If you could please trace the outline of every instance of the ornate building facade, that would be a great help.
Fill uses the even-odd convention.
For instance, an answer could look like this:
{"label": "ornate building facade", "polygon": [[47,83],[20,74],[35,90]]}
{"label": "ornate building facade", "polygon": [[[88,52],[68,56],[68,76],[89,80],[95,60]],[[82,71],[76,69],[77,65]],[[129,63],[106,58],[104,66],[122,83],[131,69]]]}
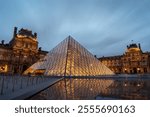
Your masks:
{"label": "ornate building facade", "polygon": [[98,58],[99,60],[113,71],[114,71],[114,73],[118,74],[122,73],[133,74],[141,74],[150,73],[150,52],[143,52],[139,43],[138,45],[134,43],[133,43],[129,45],[128,45],[124,54],[122,55],[117,56],[105,57]]}
{"label": "ornate building facade", "polygon": [[[13,37],[12,38],[9,43],[5,43],[4,40],[1,41],[0,46],[0,75],[1,73],[10,74],[22,74],[23,72],[24,71],[34,63],[41,58],[42,58],[49,52],[41,50],[41,47],[38,47],[37,33],[34,33],[33,35],[32,31],[31,31],[27,29],[23,29],[23,28],[18,31],[17,32],[17,27],[14,27]],[[139,74],[150,73],[150,52],[143,52],[141,48],[140,44],[137,44],[133,43],[129,45],[128,45],[124,54],[122,55],[115,56],[105,57],[98,58],[99,60],[100,61],[109,68],[115,73],[118,74],[123,73],[134,74],[138,73]]]}
{"label": "ornate building facade", "polygon": [[0,73],[13,74],[20,74],[30,66],[38,60],[43,57],[47,54],[47,51],[40,50],[42,49],[38,47],[37,33],[32,34],[32,31],[25,29],[23,29],[23,28],[18,31],[17,32],[17,27],[14,27],[14,30],[13,37],[10,42],[5,44],[3,39],[0,44]]}

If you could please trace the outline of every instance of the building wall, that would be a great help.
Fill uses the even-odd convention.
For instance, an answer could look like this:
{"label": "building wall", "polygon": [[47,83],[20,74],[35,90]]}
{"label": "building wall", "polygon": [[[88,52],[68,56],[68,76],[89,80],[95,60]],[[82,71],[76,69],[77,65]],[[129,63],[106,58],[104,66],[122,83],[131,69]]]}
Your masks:
{"label": "building wall", "polygon": [[150,53],[148,52],[142,52],[142,50],[140,45],[140,43],[138,47],[137,44],[130,44],[127,48],[124,54],[123,55],[107,57],[103,57],[99,58],[100,62],[102,62],[104,64],[117,74],[125,73],[130,74],[141,74],[150,73]]}
{"label": "building wall", "polygon": [[8,70],[8,64],[7,63],[9,62],[6,62],[10,60],[9,52],[10,54],[10,49],[8,49],[3,47],[2,48],[0,44],[0,72],[7,72]]}
{"label": "building wall", "polygon": [[32,31],[30,31],[26,29],[20,29],[18,32],[16,27],[15,26],[14,31],[14,32],[12,40],[7,44],[4,43],[4,41],[1,42],[0,47],[0,73],[11,74],[22,74],[24,70],[25,70],[33,64],[42,57],[44,57],[47,53],[47,52],[42,50],[38,48],[37,34],[36,33],[32,34]]}
{"label": "building wall", "polygon": [[115,73],[121,73],[122,71],[122,65],[121,56],[113,56],[111,57],[105,57],[99,58],[100,62],[101,62],[109,68]]}

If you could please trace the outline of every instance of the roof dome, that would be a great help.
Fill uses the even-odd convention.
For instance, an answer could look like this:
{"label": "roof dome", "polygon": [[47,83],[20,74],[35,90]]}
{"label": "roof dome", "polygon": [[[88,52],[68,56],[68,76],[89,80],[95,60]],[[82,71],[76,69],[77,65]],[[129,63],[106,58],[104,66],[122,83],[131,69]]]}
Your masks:
{"label": "roof dome", "polygon": [[127,46],[127,48],[126,52],[137,52],[141,51],[140,43],[138,47],[137,45],[138,44],[132,43],[134,44],[129,44],[131,45]]}

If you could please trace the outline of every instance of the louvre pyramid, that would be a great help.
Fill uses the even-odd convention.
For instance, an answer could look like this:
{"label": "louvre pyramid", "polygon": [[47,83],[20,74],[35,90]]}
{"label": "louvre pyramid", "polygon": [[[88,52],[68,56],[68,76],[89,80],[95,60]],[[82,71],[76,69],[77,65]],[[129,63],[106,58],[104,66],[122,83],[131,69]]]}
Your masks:
{"label": "louvre pyramid", "polygon": [[34,64],[24,72],[24,74],[28,74],[29,73],[34,74],[39,73],[48,76],[92,76],[105,75],[109,75],[114,74],[111,70],[104,65],[98,60],[86,49],[76,41],[70,36],[67,37],[67,38],[60,43],[48,53],[45,57]]}

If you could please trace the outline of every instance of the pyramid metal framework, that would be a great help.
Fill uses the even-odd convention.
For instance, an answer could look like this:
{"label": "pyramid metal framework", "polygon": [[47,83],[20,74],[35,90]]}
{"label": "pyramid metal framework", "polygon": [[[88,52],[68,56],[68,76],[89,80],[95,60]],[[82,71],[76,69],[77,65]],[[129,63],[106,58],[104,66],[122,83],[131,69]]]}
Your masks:
{"label": "pyramid metal framework", "polygon": [[48,76],[91,76],[106,75],[110,75],[114,74],[111,70],[104,65],[96,58],[86,49],[76,41],[70,36],[67,37],[67,38],[60,43],[48,53],[45,57],[34,64],[25,71],[24,74],[40,74]]}

